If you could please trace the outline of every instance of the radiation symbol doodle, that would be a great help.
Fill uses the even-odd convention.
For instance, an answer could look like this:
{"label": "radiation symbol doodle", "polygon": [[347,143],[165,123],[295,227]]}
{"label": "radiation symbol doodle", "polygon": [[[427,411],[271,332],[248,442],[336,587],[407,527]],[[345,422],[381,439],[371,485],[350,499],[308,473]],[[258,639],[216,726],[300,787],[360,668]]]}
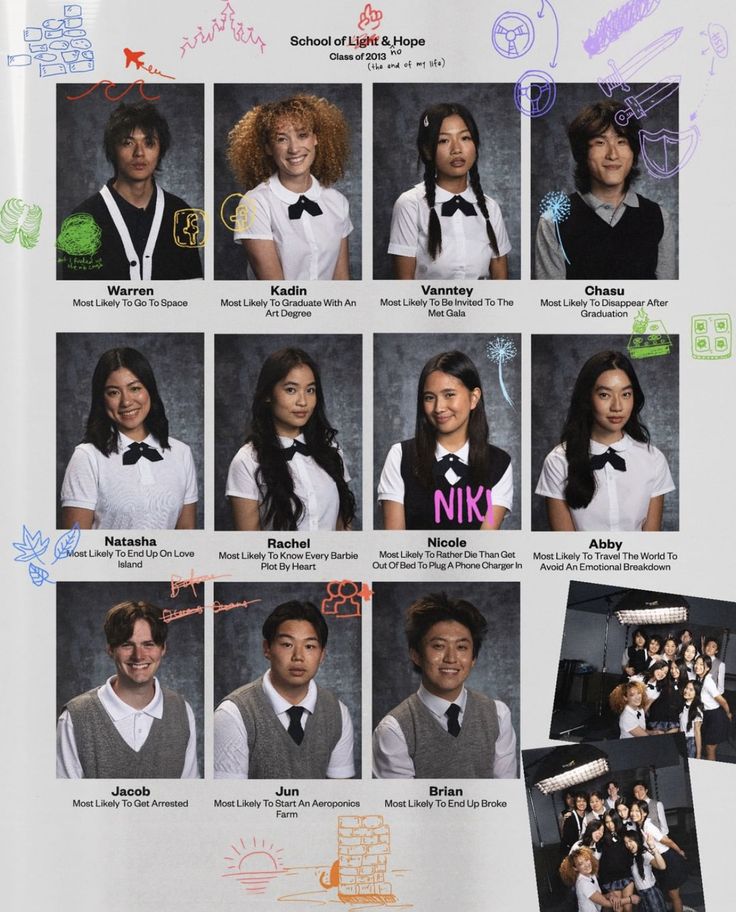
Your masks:
{"label": "radiation symbol doodle", "polygon": [[549,74],[541,70],[526,70],[517,81],[514,88],[514,99],[517,109],[524,115],[531,118],[535,118],[545,115],[554,105],[556,98],[557,91],[555,82]]}
{"label": "radiation symbol doodle", "polygon": [[524,56],[533,46],[535,34],[532,22],[527,16],[517,11],[506,11],[497,17],[493,24],[491,35],[493,47],[503,58],[514,59]]}

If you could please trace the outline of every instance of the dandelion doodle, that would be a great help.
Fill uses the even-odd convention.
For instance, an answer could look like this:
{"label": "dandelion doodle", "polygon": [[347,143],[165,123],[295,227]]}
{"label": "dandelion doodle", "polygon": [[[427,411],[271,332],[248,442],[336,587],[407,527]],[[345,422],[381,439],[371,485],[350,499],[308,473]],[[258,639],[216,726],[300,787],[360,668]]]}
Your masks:
{"label": "dandelion doodle", "polygon": [[571,210],[571,204],[568,196],[563,191],[550,191],[542,198],[539,209],[541,215],[554,223],[560,249],[566,262],[570,263],[563,246],[559,229],[559,224],[567,219]]}
{"label": "dandelion doodle", "polygon": [[517,348],[514,342],[509,337],[498,336],[487,343],[486,350],[487,356],[491,362],[498,364],[498,370],[499,382],[504,398],[512,408],[515,408],[513,401],[510,396],[504,382],[503,373],[503,365],[508,362],[512,361],[517,355]]}

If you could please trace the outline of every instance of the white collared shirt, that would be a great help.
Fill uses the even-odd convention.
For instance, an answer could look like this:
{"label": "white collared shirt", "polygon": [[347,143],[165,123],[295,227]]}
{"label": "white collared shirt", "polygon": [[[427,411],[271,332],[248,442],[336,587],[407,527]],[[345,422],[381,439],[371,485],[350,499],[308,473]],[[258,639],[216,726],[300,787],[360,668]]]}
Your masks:
{"label": "white collared shirt", "polygon": [[[395,443],[390,449],[383,467],[378,488],[378,501],[386,500],[404,504],[405,487],[401,472],[402,451],[401,443]],[[510,513],[513,503],[513,472],[511,462],[505,472],[491,490],[491,497],[493,506],[505,507]],[[469,440],[454,454],[460,462],[467,465],[469,453]],[[438,461],[450,452],[438,443],[435,450],[435,457]]]}
{"label": "white collared shirt", "polygon": [[[615,531],[639,531],[645,522],[651,498],[673,491],[675,487],[665,456],[656,447],[635,441],[625,433],[621,440],[610,446],[625,459],[626,471],[617,470],[609,462],[601,469],[595,471],[596,488],[593,498],[586,508],[569,509],[576,530],[596,532]],[[564,501],[568,467],[564,446],[560,444],[546,456],[535,494]],[[604,454],[610,447],[590,440],[590,455]]]}
{"label": "white collared shirt", "polygon": [[[122,701],[113,690],[112,684],[116,676],[112,676],[97,690],[97,696],[121,737],[130,748],[137,752],[143,748],[154,721],[163,717],[163,693],[157,679],[154,677],[154,697],[144,708],[137,709]],[[57,755],[56,772],[57,778],[75,779],[84,777],[74,734],[73,722],[68,710],[63,710],[57,724]],[[194,714],[189,704],[185,700],[189,729],[189,736],[181,778],[199,778],[196,744],[196,732]]]}
{"label": "white collared shirt", "polygon": [[[387,779],[400,778],[415,778],[415,767],[409,753],[405,737],[398,720],[393,715],[386,715],[377,726],[373,734],[373,774],[375,778]],[[498,717],[498,736],[496,741],[493,769],[493,779],[517,778],[517,758],[516,735],[512,725],[510,709],[502,701],[494,700]],[[445,731],[448,727],[447,710],[453,701],[460,707],[458,722],[462,726],[468,691],[464,688],[456,700],[448,701],[430,693],[422,684],[416,695]]]}
{"label": "white collared shirt", "polygon": [[[311,186],[303,194],[295,193],[282,185],[277,174],[273,174],[269,179],[248,192],[243,198],[241,205],[245,212],[245,227],[234,232],[235,243],[241,243],[245,240],[272,240],[276,245],[284,280],[333,279],[340,252],[341,242],[353,231],[348,201],[340,192],[330,187],[323,187],[313,175]],[[299,219],[290,219],[288,209],[302,195],[317,203],[322,211],[322,215],[312,216],[304,211]],[[256,278],[249,266],[248,275],[250,279]]]}
{"label": "white collared shirt", "polygon": [[[297,452],[288,463],[293,479],[295,493],[304,506],[304,511],[297,526],[297,531],[335,530],[339,513],[339,496],[336,484],[325,470],[310,456]],[[226,496],[257,501],[262,506],[265,494],[265,485],[257,481],[258,464],[256,451],[252,443],[246,443],[236,454],[230,465],[226,486]],[[293,443],[293,438],[278,437],[282,447],[288,449]],[[350,478],[343,458],[343,466],[345,470],[345,479],[348,483]],[[304,443],[304,434],[299,434],[296,439]]]}
{"label": "white collared shirt", "polygon": [[498,252],[493,254],[487,234],[485,219],[480,211],[474,192],[469,184],[460,196],[475,206],[476,216],[466,216],[458,209],[450,216],[442,216],[441,210],[442,203],[453,199],[455,195],[438,186],[435,187],[435,205],[442,231],[442,250],[433,261],[428,252],[429,209],[426,199],[424,183],[419,183],[399,197],[394,205],[390,233],[389,254],[416,258],[415,278],[464,279],[486,279],[490,277],[491,259],[506,255],[511,248],[500,208],[494,200],[485,195],[486,205],[498,245]]}
{"label": "white collared shirt", "polygon": [[94,512],[92,529],[174,529],[185,504],[197,503],[198,497],[196,472],[190,448],[185,444],[169,436],[169,449],[163,449],[155,437],[149,434],[143,442],[160,453],[163,459],[154,463],[142,456],[134,465],[123,465],[123,456],[128,447],[136,442],[119,432],[117,450],[106,457],[93,443],[82,443],[77,446],[67,467],[61,489],[62,506],[84,508]]}
{"label": "white collared shirt", "polygon": [[[214,779],[247,779],[249,764],[248,734],[239,709],[232,701],[225,700],[216,708],[214,716]],[[341,713],[342,731],[340,739],[331,753],[326,775],[330,779],[352,778],[355,773],[353,754],[353,726],[347,707],[338,699]],[[276,691],[271,682],[269,669],[263,677],[263,690],[280,724],[288,730],[290,719],[287,711],[296,705],[303,709],[301,720],[302,728],[306,728],[308,718],[315,711],[318,690],[313,680],[309,682],[307,695],[300,703],[292,705]]]}
{"label": "white collared shirt", "polygon": [[632,732],[636,727],[646,730],[646,718],[644,709],[640,707],[639,709],[633,708],[627,705],[619,716],[620,739],[628,739],[636,737]]}

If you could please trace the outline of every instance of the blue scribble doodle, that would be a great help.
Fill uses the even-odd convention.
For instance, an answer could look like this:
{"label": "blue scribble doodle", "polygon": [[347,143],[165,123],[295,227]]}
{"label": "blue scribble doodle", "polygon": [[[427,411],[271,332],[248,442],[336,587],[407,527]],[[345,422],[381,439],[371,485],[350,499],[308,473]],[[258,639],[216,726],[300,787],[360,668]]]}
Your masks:
{"label": "blue scribble doodle", "polygon": [[199,25],[193,39],[186,36],[182,39],[184,43],[180,47],[182,58],[188,49],[194,49],[199,45],[203,45],[214,41],[218,34],[222,34],[229,28],[230,35],[234,41],[245,44],[252,44],[259,47],[262,54],[265,50],[266,44],[260,36],[254,37],[254,26],[245,27],[242,21],[235,22],[235,11],[228,0],[226,0],[218,18],[213,18],[211,27],[206,31]]}
{"label": "blue scribble doodle", "polygon": [[559,21],[555,10],[550,1],[551,0],[541,0],[541,5],[537,15],[538,18],[543,18],[545,6],[548,6],[554,18],[555,26],[555,50],[552,58],[549,64],[551,69],[557,67],[557,56],[559,49]]}
{"label": "blue scribble doodle", "polygon": [[723,59],[727,57],[729,49],[728,36],[725,28],[717,23],[709,23],[706,31],[701,31],[700,34],[707,38],[709,43],[708,47],[701,51],[701,55],[708,54],[711,49],[715,56],[712,57],[705,85],[699,101],[692,112],[689,117],[691,121],[695,120],[708,92],[711,79],[716,75],[715,66],[716,57]]}
{"label": "blue scribble doodle", "polygon": [[517,81],[514,88],[514,101],[519,112],[525,116],[532,118],[543,116],[553,107],[556,100],[557,90],[555,82],[549,74],[541,70],[526,70]]}
{"label": "blue scribble doodle", "polygon": [[646,117],[650,111],[676,92],[679,88],[681,77],[676,75],[666,77],[661,81],[648,87],[636,95],[631,95],[625,98],[626,107],[616,112],[613,119],[621,126],[626,126],[632,118],[640,120]]}
{"label": "blue scribble doodle", "polygon": [[35,59],[39,65],[39,74],[41,78],[93,71],[95,66],[94,50],[85,30],[82,15],[82,6],[77,4],[64,4],[62,18],[46,18],[40,26],[29,26],[24,29],[23,39],[27,46],[28,53],[6,55],[6,64],[11,67],[30,66]]}
{"label": "blue scribble doodle", "polygon": [[[21,541],[13,542],[13,546],[18,552],[13,561],[27,563],[29,577],[34,586],[41,587],[45,582],[54,583],[44,565],[44,556],[48,549],[50,541],[49,537],[44,538],[39,530],[32,534],[25,523],[22,528],[22,536]],[[81,535],[78,523],[75,523],[69,530],[61,533],[54,545],[54,558],[51,565],[74,554]]]}
{"label": "blue scribble doodle", "polygon": [[620,88],[627,93],[631,89],[628,80],[652,60],[675,43],[680,37],[683,31],[682,26],[667,32],[643,48],[618,68],[613,58],[608,61],[611,70],[608,75],[600,77],[597,81],[604,94],[611,98],[616,89]]}
{"label": "blue scribble doodle", "polygon": [[680,172],[692,158],[699,143],[700,137],[700,132],[697,126],[693,125],[688,129],[679,133],[663,128],[655,132],[640,130],[639,133],[641,158],[649,174],[656,179],[666,179]]}
{"label": "blue scribble doodle", "polygon": [[515,405],[509,394],[504,381],[503,374],[503,365],[508,362],[512,361],[517,355],[517,348],[513,340],[507,337],[499,336],[487,343],[486,350],[487,356],[491,362],[498,364],[498,370],[499,382],[503,396],[507,403],[515,410]]}
{"label": "blue scribble doodle", "polygon": [[652,14],[660,4],[660,0],[628,0],[630,1],[615,9],[610,11],[598,21],[594,31],[588,30],[588,36],[582,43],[589,57],[593,57],[603,51],[623,34],[632,29],[638,22]]}
{"label": "blue scribble doodle", "polygon": [[570,263],[563,245],[559,229],[559,224],[567,219],[571,211],[571,203],[567,194],[562,191],[549,191],[542,199],[540,203],[539,209],[541,216],[553,222],[554,223],[560,249],[566,262]]}
{"label": "blue scribble doodle", "polygon": [[37,245],[40,235],[42,212],[40,206],[26,203],[22,200],[17,198],[8,198],[0,210],[0,239],[9,244],[17,237],[22,247],[29,249]]}
{"label": "blue scribble doodle", "polygon": [[525,55],[533,47],[535,35],[533,24],[529,17],[518,11],[506,11],[497,17],[491,28],[491,38],[494,49],[503,57],[509,59],[516,59]]}

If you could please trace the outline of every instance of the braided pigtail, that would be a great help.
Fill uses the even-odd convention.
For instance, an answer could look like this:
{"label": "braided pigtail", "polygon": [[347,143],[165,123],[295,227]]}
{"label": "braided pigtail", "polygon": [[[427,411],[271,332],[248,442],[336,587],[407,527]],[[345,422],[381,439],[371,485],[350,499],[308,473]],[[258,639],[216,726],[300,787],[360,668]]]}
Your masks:
{"label": "braided pigtail", "polygon": [[475,161],[469,172],[470,181],[471,187],[475,195],[477,203],[485,219],[487,235],[490,243],[491,248],[495,256],[499,254],[497,238],[490,220],[485,198],[481,184],[477,164]]}
{"label": "braided pigtail", "polygon": [[424,181],[426,201],[429,208],[428,247],[428,251],[433,260],[442,252],[442,233],[440,221],[435,208],[435,167],[433,161],[426,161],[424,168]]}

